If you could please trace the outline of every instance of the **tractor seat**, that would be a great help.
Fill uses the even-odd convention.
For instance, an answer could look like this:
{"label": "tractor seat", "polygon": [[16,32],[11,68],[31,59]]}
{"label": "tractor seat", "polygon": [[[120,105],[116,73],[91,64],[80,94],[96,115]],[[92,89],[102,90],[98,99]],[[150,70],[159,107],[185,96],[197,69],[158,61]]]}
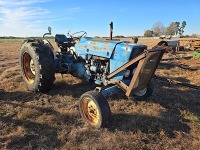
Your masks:
{"label": "tractor seat", "polygon": [[64,48],[70,47],[74,45],[73,38],[67,38],[66,35],[62,34],[56,34],[55,37],[55,41],[58,45],[60,48],[60,46]]}
{"label": "tractor seat", "polygon": [[59,43],[60,44],[65,42],[69,42],[68,41],[67,37],[63,34],[56,34],[55,37],[55,42]]}

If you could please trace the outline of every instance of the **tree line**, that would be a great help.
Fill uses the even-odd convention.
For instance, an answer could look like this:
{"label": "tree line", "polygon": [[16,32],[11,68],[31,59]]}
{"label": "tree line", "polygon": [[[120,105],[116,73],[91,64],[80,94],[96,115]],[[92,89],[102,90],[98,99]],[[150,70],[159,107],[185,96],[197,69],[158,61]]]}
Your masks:
{"label": "tree line", "polygon": [[169,36],[176,35],[181,35],[179,36],[183,35],[185,27],[186,27],[186,21],[181,22],[183,23],[177,22],[172,22],[166,27],[164,26],[162,22],[158,21],[159,22],[156,22],[153,26],[151,30],[146,30],[144,34],[145,37],[150,37],[155,36],[155,37],[163,35],[171,35]]}

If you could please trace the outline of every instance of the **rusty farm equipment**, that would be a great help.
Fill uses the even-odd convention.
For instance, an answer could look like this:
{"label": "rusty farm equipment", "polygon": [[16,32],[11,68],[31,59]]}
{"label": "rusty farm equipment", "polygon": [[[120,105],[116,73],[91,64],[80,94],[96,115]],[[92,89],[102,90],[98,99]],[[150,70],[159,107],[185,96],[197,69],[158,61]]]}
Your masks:
{"label": "rusty farm equipment", "polygon": [[195,51],[196,50],[200,50],[200,39],[192,39],[194,40],[189,40],[189,42],[185,44],[184,48],[186,49]]}
{"label": "rusty farm equipment", "polygon": [[[50,42],[44,38],[40,39],[29,39],[25,40],[21,47],[20,58],[21,73],[24,81],[29,90],[33,91],[46,92],[51,89],[52,86],[55,79],[55,73],[70,74],[77,77],[93,82],[97,85],[96,89],[82,94],[80,98],[79,108],[81,116],[92,126],[99,128],[104,126],[109,122],[109,118],[111,114],[110,108],[108,103],[106,97],[112,94],[116,94],[120,90],[124,91],[125,94],[128,98],[131,94],[138,98],[146,98],[152,95],[153,89],[151,85],[151,80],[158,65],[167,47],[166,45],[158,45],[148,50],[146,45],[127,42],[128,41],[100,41],[86,36],[87,32],[82,31],[72,34],[65,35],[63,34],[55,34],[55,41],[59,48],[58,52],[54,50]],[[51,28],[49,28],[49,32],[42,37],[51,33]]]}

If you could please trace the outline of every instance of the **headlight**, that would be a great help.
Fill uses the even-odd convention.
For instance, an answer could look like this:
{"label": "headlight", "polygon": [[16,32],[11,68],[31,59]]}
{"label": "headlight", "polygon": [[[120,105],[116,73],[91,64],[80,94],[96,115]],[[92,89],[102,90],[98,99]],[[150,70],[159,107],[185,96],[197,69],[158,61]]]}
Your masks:
{"label": "headlight", "polygon": [[126,70],[124,76],[127,77],[130,75],[130,70]]}

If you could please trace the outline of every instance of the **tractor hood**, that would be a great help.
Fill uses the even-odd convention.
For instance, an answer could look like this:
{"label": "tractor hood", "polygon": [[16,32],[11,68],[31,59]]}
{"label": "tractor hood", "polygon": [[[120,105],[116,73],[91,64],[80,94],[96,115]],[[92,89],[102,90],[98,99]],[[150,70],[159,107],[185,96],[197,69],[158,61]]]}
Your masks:
{"label": "tractor hood", "polygon": [[83,37],[79,42],[75,44],[76,53],[83,58],[87,57],[86,56],[86,54],[100,56],[106,58],[110,58],[117,44],[118,44],[123,42],[115,41],[99,41],[89,37]]}
{"label": "tractor hood", "polygon": [[94,55],[97,56],[106,58],[110,59],[110,63],[114,64],[112,65],[110,65],[110,72],[114,71],[115,70],[126,63],[131,59],[142,53],[146,48],[147,50],[147,46],[142,44],[134,44],[129,42],[123,41],[125,42],[115,41],[102,41],[94,40],[93,38],[85,37],[75,44],[75,49],[76,53],[84,59],[87,59]]}

